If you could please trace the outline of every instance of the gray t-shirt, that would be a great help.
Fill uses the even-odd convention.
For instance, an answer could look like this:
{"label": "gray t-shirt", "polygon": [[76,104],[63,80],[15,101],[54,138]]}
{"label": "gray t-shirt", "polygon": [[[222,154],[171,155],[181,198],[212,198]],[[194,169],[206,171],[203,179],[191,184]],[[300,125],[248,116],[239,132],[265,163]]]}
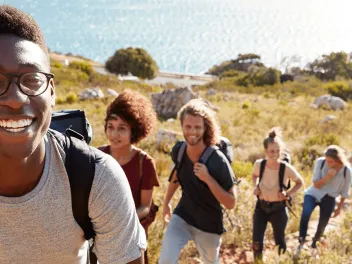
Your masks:
{"label": "gray t-shirt", "polygon": [[[72,209],[70,187],[64,164],[65,155],[62,149],[50,138],[45,138],[46,152],[44,169],[40,180],[36,187],[29,193],[20,197],[8,197],[0,196],[0,263],[26,263],[45,264],[49,263],[86,264],[88,243],[84,238],[83,231],[74,219]],[[129,185],[122,169],[112,157],[104,154],[105,161],[97,165],[94,179],[89,200],[89,215],[91,219],[96,233],[95,250],[100,264],[109,263],[127,263],[140,257],[140,249],[146,249],[146,240],[144,230],[139,223]]]}

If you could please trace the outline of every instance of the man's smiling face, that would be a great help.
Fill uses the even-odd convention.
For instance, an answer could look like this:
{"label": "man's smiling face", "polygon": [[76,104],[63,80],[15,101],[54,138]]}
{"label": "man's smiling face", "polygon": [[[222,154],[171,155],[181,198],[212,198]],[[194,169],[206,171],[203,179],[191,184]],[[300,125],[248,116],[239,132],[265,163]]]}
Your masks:
{"label": "man's smiling face", "polygon": [[[15,77],[4,94],[0,95],[0,156],[15,157],[21,159],[28,157],[36,150],[47,131],[51,120],[52,107],[54,104],[54,86],[52,80],[42,84],[49,86],[41,95],[35,96],[29,96],[23,93],[17,85],[17,78]],[[13,35],[2,34],[0,37],[0,73],[7,74],[20,75],[25,73],[38,72],[50,73],[50,64],[48,56],[41,48],[40,46],[32,42]]]}

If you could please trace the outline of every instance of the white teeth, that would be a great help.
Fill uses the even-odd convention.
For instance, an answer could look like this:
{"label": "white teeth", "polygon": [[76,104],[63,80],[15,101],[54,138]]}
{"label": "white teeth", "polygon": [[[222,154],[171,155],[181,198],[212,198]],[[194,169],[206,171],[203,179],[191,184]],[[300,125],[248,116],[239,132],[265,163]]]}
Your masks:
{"label": "white teeth", "polygon": [[16,120],[0,120],[0,127],[4,128],[9,131],[13,132],[17,132],[22,131],[27,127],[31,125],[33,121],[33,119],[32,119],[26,118],[28,119],[23,119],[15,121]]}
{"label": "white teeth", "polygon": [[26,129],[27,128],[11,128],[13,129],[9,128],[5,128],[5,130],[12,132],[20,132]]}

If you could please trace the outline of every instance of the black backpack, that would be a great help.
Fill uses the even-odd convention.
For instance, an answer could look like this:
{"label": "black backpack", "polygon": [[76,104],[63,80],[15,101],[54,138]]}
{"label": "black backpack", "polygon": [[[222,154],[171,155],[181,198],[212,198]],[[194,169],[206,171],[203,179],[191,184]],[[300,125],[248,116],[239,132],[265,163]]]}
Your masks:
{"label": "black backpack", "polygon": [[67,135],[72,136],[79,139],[83,139],[89,144],[92,138],[92,129],[90,123],[86,117],[85,112],[77,109],[70,110],[61,110],[52,112],[52,117],[50,127],[52,129],[60,132]]}
{"label": "black backpack", "polygon": [[[233,161],[233,156],[234,156],[231,142],[225,137],[221,137],[219,143],[215,146],[209,146],[205,149],[200,158],[199,162],[205,165],[207,161],[213,153],[214,151],[219,150],[223,153],[231,165]],[[180,141],[175,145],[179,145],[178,149],[176,162],[174,167],[170,175],[169,180],[170,182],[175,171],[179,171],[180,166],[182,162],[186,148],[187,145],[185,141]],[[239,183],[240,181],[235,180],[236,183]],[[175,182],[179,181],[181,185],[181,183],[178,178],[178,180]]]}
{"label": "black backpack", "polygon": [[84,232],[85,239],[89,241],[89,250],[87,254],[88,263],[93,264],[97,264],[97,257],[93,251],[94,245],[95,232],[91,221],[89,217],[88,206],[88,202],[91,189],[94,178],[96,164],[102,162],[102,156],[88,145],[92,137],[92,130],[83,110],[61,110],[53,113],[52,120],[48,134],[54,138],[66,153],[65,166],[70,184],[73,216]]}

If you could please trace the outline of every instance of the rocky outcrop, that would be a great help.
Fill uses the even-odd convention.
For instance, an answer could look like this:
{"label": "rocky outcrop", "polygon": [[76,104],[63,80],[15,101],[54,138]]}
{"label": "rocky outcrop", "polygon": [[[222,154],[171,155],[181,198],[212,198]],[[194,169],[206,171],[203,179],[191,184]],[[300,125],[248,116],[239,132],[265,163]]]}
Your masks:
{"label": "rocky outcrop", "polygon": [[162,91],[164,92],[152,94],[151,99],[152,99],[152,103],[158,115],[166,119],[171,118],[175,118],[178,112],[181,108],[184,105],[192,99],[199,97],[191,90],[193,89],[187,87],[183,88],[174,89],[166,90]]}
{"label": "rocky outcrop", "polygon": [[104,98],[104,94],[102,90],[99,88],[85,88],[79,95],[79,96],[81,100],[92,99]]}
{"label": "rocky outcrop", "polygon": [[327,106],[333,110],[343,110],[347,105],[347,103],[342,99],[338,97],[329,95],[323,95],[317,98],[316,98],[312,106],[314,108],[318,108],[323,106]]}
{"label": "rocky outcrop", "polygon": [[107,89],[106,93],[107,91],[107,95],[114,97],[118,97],[119,93],[118,92],[114,90],[109,88],[110,89]]}
{"label": "rocky outcrop", "polygon": [[169,152],[178,139],[182,137],[182,134],[171,130],[164,129],[160,129],[157,133],[156,140],[157,149],[160,151]]}

